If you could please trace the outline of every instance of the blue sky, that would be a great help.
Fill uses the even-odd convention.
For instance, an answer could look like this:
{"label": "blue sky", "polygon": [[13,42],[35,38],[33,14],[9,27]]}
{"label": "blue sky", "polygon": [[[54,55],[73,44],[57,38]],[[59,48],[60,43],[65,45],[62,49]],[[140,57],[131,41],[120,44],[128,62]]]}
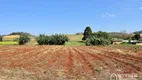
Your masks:
{"label": "blue sky", "polygon": [[83,32],[86,26],[90,26],[94,32],[101,30],[103,31],[112,32],[116,31],[118,32],[122,30],[126,30],[127,32],[131,32],[139,30],[142,30],[142,0],[0,0],[0,34],[6,34],[12,32],[19,31],[28,32],[36,35],[41,33],[50,34],[60,33],[67,34],[74,34],[77,32]]}

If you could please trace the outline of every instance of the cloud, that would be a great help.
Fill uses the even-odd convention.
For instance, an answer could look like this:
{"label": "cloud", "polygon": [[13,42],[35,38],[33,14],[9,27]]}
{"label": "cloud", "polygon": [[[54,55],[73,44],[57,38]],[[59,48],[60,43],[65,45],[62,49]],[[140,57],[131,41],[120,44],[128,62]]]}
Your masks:
{"label": "cloud", "polygon": [[106,13],[101,17],[114,17],[115,15],[110,13]]}
{"label": "cloud", "polygon": [[142,7],[139,8],[142,9]]}

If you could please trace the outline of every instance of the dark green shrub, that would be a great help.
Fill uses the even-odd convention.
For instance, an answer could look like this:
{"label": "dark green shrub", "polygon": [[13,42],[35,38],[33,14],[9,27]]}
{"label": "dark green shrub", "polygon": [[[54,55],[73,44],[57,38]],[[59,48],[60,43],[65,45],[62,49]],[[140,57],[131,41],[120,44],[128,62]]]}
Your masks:
{"label": "dark green shrub", "polygon": [[43,34],[42,35],[38,35],[40,36],[36,38],[37,43],[40,45],[48,45],[50,41],[50,37]]}
{"label": "dark green shrub", "polygon": [[106,32],[99,31],[97,32],[92,34],[92,36],[94,36],[98,38],[102,38],[109,39],[110,37],[110,35]]}
{"label": "dark green shrub", "polygon": [[20,35],[20,37],[18,41],[19,43],[19,45],[23,45],[30,41],[30,40],[29,36],[28,36],[24,34]]}
{"label": "dark green shrub", "polygon": [[140,34],[136,34],[131,38],[134,40],[139,40],[141,38]]}
{"label": "dark green shrub", "polygon": [[69,40],[67,36],[59,34],[55,34],[55,35],[48,36],[46,35],[41,35],[36,39],[38,44],[41,45],[64,45],[66,41],[68,41]]}
{"label": "dark green shrub", "polygon": [[0,35],[0,41],[2,41],[2,37],[4,37]]}
{"label": "dark green shrub", "polygon": [[23,35],[32,36],[34,35],[29,34],[31,33],[23,32],[13,32],[8,35]]}
{"label": "dark green shrub", "polygon": [[86,46],[97,45],[104,45],[102,46],[107,45],[108,45],[112,42],[110,40],[103,38],[98,38],[94,36],[92,36],[88,38],[87,39],[85,42]]}
{"label": "dark green shrub", "polygon": [[88,25],[84,31],[82,40],[86,40],[88,37],[92,35],[92,31],[90,27]]}

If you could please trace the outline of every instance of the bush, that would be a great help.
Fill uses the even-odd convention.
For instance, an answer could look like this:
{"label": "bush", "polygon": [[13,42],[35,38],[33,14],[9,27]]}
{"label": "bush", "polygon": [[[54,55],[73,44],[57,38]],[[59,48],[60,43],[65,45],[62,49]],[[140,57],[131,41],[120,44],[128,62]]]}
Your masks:
{"label": "bush", "polygon": [[49,44],[50,38],[49,36],[43,35],[39,35],[38,39],[37,37],[36,40],[39,45],[44,45]]}
{"label": "bush", "polygon": [[30,40],[29,36],[28,36],[24,34],[20,35],[20,37],[18,41],[19,43],[19,45],[23,45],[30,41]]}
{"label": "bush", "polygon": [[98,38],[102,38],[109,39],[110,37],[110,35],[106,32],[99,31],[97,32],[92,34],[92,36],[94,36]]}
{"label": "bush", "polygon": [[107,45],[108,45],[112,42],[110,40],[103,38],[98,38],[94,36],[92,36],[88,38],[87,39],[85,42],[86,46],[97,45],[104,45],[102,46]]}
{"label": "bush", "polygon": [[141,37],[140,34],[136,34],[131,38],[134,40],[140,40]]}
{"label": "bush", "polygon": [[68,41],[69,40],[67,36],[59,34],[55,34],[55,35],[48,36],[46,35],[41,35],[36,39],[38,44],[41,45],[64,45],[66,41]]}
{"label": "bush", "polygon": [[0,41],[2,41],[2,36],[0,34]]}

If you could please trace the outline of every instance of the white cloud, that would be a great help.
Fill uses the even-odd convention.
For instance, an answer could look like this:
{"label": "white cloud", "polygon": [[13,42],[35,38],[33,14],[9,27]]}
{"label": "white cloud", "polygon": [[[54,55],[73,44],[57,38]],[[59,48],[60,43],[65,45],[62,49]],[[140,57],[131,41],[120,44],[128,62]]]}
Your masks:
{"label": "white cloud", "polygon": [[142,7],[139,8],[142,9]]}
{"label": "white cloud", "polygon": [[110,13],[106,13],[101,17],[114,17],[115,15]]}

